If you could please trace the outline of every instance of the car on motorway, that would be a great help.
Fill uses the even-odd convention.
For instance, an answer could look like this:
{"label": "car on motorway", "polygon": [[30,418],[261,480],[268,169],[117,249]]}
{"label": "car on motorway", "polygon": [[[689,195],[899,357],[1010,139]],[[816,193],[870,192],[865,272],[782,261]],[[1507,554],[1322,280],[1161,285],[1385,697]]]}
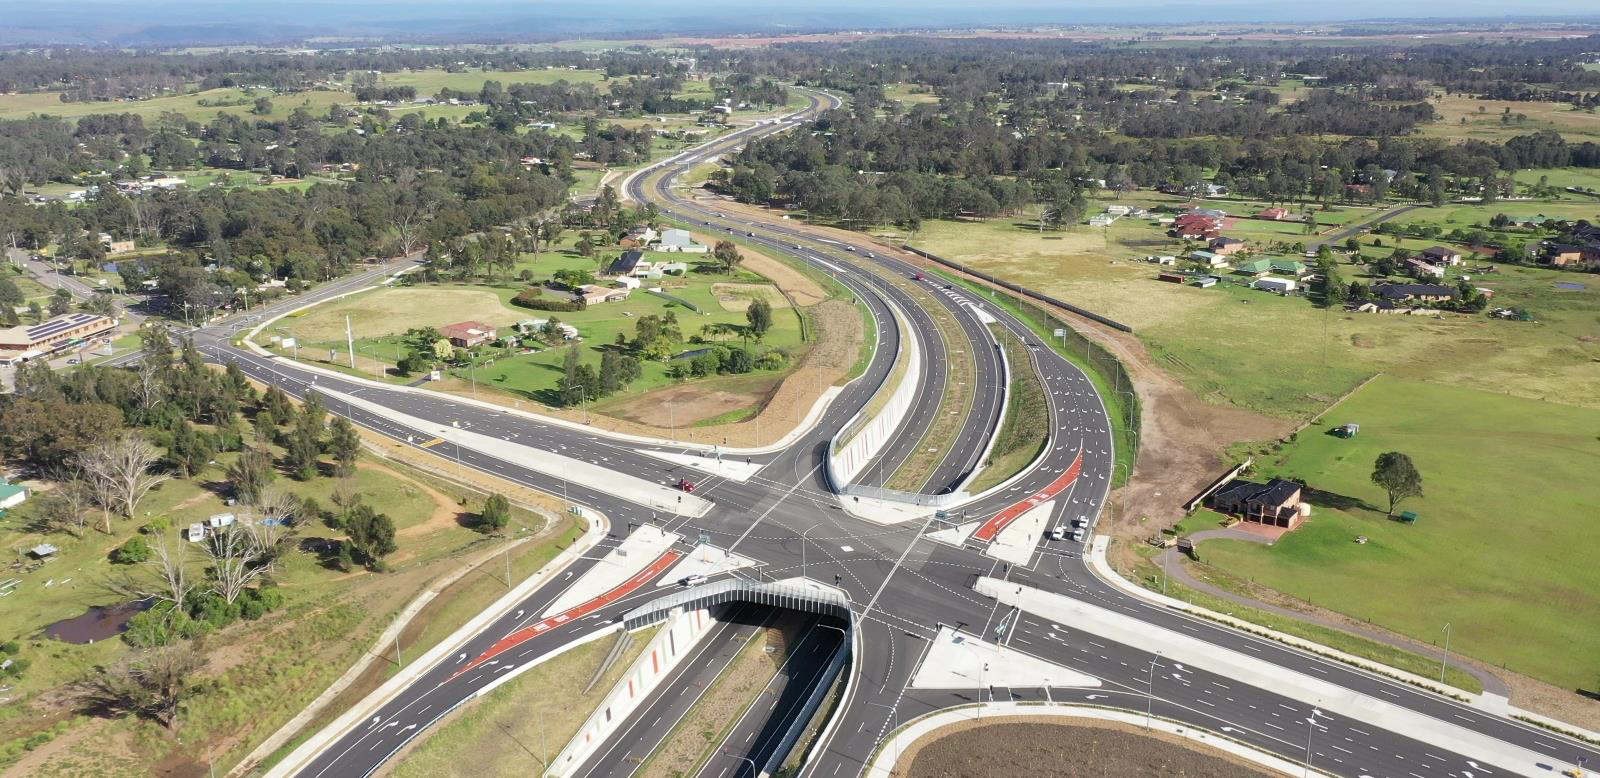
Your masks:
{"label": "car on motorway", "polygon": [[693,482],[686,479],[680,479],[676,485],[678,489],[686,493],[693,493],[696,487],[696,486]]}
{"label": "car on motorway", "polygon": [[679,580],[680,586],[687,587],[697,586],[704,583],[708,580],[705,575],[696,574],[687,576]]}
{"label": "car on motorway", "polygon": [[912,275],[912,280],[920,282],[926,280],[923,274],[919,272]]}
{"label": "car on motorway", "polygon": [[856,250],[854,246],[848,246],[848,245],[844,248],[848,251],[852,252],[856,251]]}
{"label": "car on motorway", "polygon": [[869,258],[875,258],[875,254],[871,252],[866,252],[866,256]]}

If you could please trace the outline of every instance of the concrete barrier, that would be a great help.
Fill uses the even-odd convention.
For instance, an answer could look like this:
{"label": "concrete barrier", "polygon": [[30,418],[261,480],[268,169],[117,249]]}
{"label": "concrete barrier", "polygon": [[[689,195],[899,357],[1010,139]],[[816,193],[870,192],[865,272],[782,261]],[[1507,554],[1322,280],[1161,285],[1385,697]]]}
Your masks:
{"label": "concrete barrier", "polygon": [[699,642],[718,622],[709,609],[700,609],[676,612],[648,645],[560,753],[553,760],[544,775],[563,778],[577,772],[613,731],[622,725],[626,720],[692,651]]}

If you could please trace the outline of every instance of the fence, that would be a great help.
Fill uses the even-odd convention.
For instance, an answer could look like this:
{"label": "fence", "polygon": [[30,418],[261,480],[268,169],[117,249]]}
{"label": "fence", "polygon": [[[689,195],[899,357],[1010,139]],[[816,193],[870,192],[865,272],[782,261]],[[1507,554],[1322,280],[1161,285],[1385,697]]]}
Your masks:
{"label": "fence", "polygon": [[783,608],[832,616],[850,622],[852,614],[848,600],[835,591],[788,584],[760,583],[741,580],[726,580],[689,588],[666,595],[628,612],[623,618],[626,629],[633,630],[665,619],[676,608],[708,608],[731,602],[748,602],[778,608]]}

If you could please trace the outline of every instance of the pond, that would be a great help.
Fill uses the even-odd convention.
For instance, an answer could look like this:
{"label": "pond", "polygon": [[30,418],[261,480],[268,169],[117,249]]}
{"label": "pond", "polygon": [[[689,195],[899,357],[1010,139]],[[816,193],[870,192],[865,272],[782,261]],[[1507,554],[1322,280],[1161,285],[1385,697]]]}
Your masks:
{"label": "pond", "polygon": [[1566,290],[1584,290],[1588,287],[1581,283],[1563,281],[1554,283],[1555,288]]}
{"label": "pond", "polygon": [[113,637],[126,630],[128,621],[134,616],[152,607],[155,603],[153,597],[115,605],[91,606],[84,614],[52,623],[45,628],[45,634],[49,637],[73,644],[86,644]]}

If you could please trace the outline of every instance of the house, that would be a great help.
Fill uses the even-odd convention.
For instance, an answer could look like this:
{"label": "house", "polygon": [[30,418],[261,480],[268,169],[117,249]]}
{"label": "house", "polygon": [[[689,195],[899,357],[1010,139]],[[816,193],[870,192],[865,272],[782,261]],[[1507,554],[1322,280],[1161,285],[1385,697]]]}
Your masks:
{"label": "house", "polygon": [[631,249],[624,252],[608,266],[603,275],[608,276],[630,276],[634,273],[643,257],[643,252],[635,249]]}
{"label": "house", "polygon": [[1276,478],[1262,484],[1237,478],[1216,491],[1210,498],[1213,509],[1225,513],[1237,515],[1245,521],[1290,529],[1296,527],[1302,518],[1309,513],[1309,505],[1302,502],[1302,486],[1292,481]]}
{"label": "house", "polygon": [[640,288],[642,284],[641,278],[634,276],[620,276],[613,280],[616,288],[632,290]]}
{"label": "house", "polygon": [[705,253],[709,251],[709,247],[694,241],[688,231],[680,229],[668,229],[662,231],[656,246],[656,250],[666,252],[693,253]]}
{"label": "house", "polygon": [[1307,265],[1298,260],[1283,258],[1270,258],[1270,272],[1282,275],[1288,275],[1297,278],[1304,276],[1308,271]]}
{"label": "house", "polygon": [[1207,197],[1222,197],[1227,195],[1229,191],[1226,187],[1209,182],[1204,185]]}
{"label": "house", "polygon": [[594,305],[609,302],[616,302],[624,300],[630,295],[631,290],[626,288],[621,289],[604,287],[596,285],[586,285],[579,289],[575,297],[582,300],[586,305]]}
{"label": "house", "polygon": [[1259,276],[1264,275],[1271,270],[1271,261],[1264,259],[1253,260],[1242,262],[1234,266],[1234,273],[1242,275]]}
{"label": "house", "polygon": [[1546,244],[1543,258],[1547,264],[1559,267],[1578,267],[1594,264],[1600,264],[1600,245],[1552,244]]}
{"label": "house", "polygon": [[26,501],[28,497],[27,490],[21,486],[0,480],[0,511],[20,505]]}
{"label": "house", "polygon": [[99,233],[99,240],[106,249],[109,254],[119,254],[133,252],[136,248],[135,240],[116,240],[108,233]]}
{"label": "house", "polygon": [[1225,256],[1231,255],[1239,252],[1245,249],[1245,241],[1235,238],[1220,236],[1209,240],[1209,248],[1213,253]]}
{"label": "house", "polygon": [[1227,258],[1209,251],[1198,250],[1192,252],[1188,255],[1190,259],[1210,267],[1220,267],[1227,265]]}
{"label": "house", "polygon": [[1404,260],[1404,267],[1409,274],[1419,278],[1427,278],[1442,279],[1445,274],[1445,266],[1430,264],[1414,257],[1409,257]]}
{"label": "house", "polygon": [[1452,300],[1457,296],[1457,289],[1448,286],[1435,284],[1415,284],[1381,283],[1373,286],[1373,291],[1384,299],[1396,301],[1412,301],[1435,302]]}
{"label": "house", "polygon": [[1224,212],[1207,209],[1195,209],[1177,216],[1173,222],[1172,234],[1181,238],[1199,238],[1208,239],[1216,237],[1222,226],[1222,222],[1225,217]]}
{"label": "house", "polygon": [[1287,209],[1279,207],[1272,207],[1264,210],[1256,214],[1256,218],[1261,219],[1278,221],[1279,220],[1287,220],[1291,218],[1291,214]]}
{"label": "house", "polygon": [[647,226],[637,226],[632,229],[619,241],[619,245],[626,247],[643,247],[659,239],[659,235],[654,229]]}
{"label": "house", "polygon": [[118,322],[107,317],[85,313],[70,313],[50,318],[37,325],[23,325],[0,329],[0,359],[25,360],[55,352],[72,346],[94,337],[108,333],[116,328]]}
{"label": "house", "polygon": [[1291,279],[1287,279],[1271,277],[1264,277],[1256,280],[1252,285],[1254,288],[1284,294],[1292,293],[1296,287],[1296,282]]}
{"label": "house", "polygon": [[1364,313],[1416,315],[1438,315],[1438,310],[1400,304],[1388,299],[1381,299],[1354,305],[1353,310]]}
{"label": "house", "polygon": [[1460,264],[1462,257],[1461,253],[1451,248],[1440,246],[1433,246],[1420,251],[1419,258],[1423,261],[1434,265],[1449,266]]}
{"label": "house", "polygon": [[493,326],[475,321],[465,321],[444,326],[439,328],[440,334],[454,346],[461,348],[472,348],[490,341],[497,337],[497,331]]}

